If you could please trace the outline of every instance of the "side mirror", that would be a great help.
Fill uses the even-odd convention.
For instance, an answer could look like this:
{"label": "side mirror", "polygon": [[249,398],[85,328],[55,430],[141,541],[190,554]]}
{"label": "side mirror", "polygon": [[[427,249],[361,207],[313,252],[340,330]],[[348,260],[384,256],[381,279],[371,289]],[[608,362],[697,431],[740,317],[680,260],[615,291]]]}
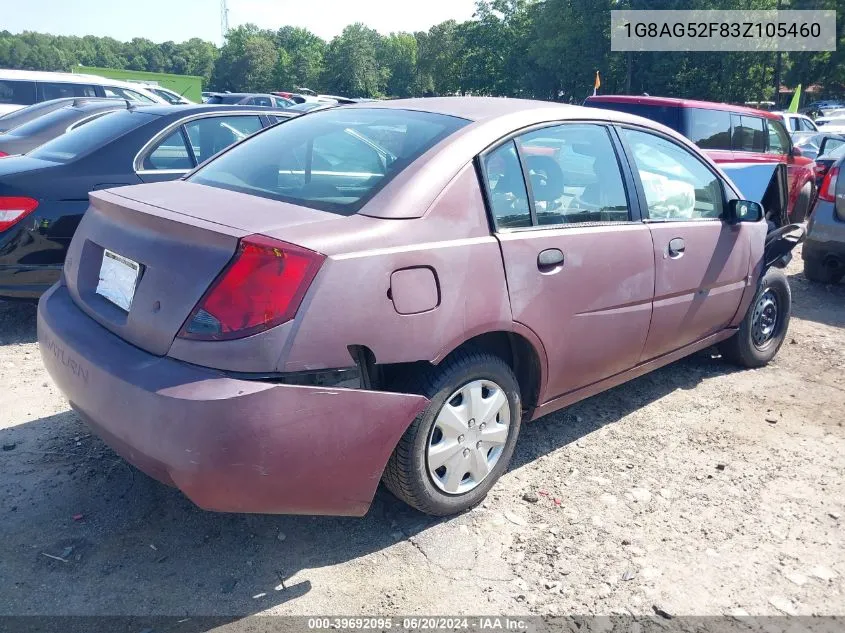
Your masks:
{"label": "side mirror", "polygon": [[761,204],[753,201],[735,199],[728,202],[727,208],[725,214],[725,221],[730,224],[736,224],[742,222],[757,222],[763,219],[764,215],[764,211]]}
{"label": "side mirror", "polygon": [[803,154],[801,150],[796,146],[793,146],[791,151],[791,155],[794,157],[801,157]]}

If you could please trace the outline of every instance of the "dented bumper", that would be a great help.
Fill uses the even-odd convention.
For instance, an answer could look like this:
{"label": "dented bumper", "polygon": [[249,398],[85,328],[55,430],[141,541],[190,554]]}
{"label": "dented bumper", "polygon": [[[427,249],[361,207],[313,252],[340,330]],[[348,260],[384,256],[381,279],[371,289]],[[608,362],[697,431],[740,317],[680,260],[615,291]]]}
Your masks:
{"label": "dented bumper", "polygon": [[38,314],[38,337],[45,366],[72,406],[102,439],[136,467],[162,482],[178,487],[197,505],[207,510],[266,513],[363,515],[369,507],[388,458],[405,429],[428,402],[423,396],[361,390],[282,385],[268,382],[236,379],[219,372],[146,353],[107,331],[77,308],[64,285],[55,285],[40,299]]}

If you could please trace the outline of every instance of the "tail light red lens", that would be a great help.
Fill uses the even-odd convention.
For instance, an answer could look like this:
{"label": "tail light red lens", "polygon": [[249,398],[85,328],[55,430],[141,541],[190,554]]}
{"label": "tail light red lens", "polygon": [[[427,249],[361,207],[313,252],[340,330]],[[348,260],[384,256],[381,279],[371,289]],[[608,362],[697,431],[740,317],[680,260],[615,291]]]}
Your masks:
{"label": "tail light red lens", "polygon": [[835,166],[830,169],[825,176],[818,194],[819,199],[829,202],[835,202],[835,193],[837,181],[840,170],[840,166]]}
{"label": "tail light red lens", "polygon": [[6,230],[19,222],[25,217],[34,211],[38,206],[38,201],[32,198],[26,197],[18,197],[0,196],[0,231]]}
{"label": "tail light red lens", "polygon": [[234,257],[213,283],[192,313],[179,335],[183,338],[205,340],[222,340],[240,338],[261,332],[292,319],[295,315],[304,296],[325,259],[324,255],[290,244],[259,235],[253,235],[242,239]]}
{"label": "tail light red lens", "polygon": [[0,158],[9,156],[9,154],[2,151],[0,151]]}

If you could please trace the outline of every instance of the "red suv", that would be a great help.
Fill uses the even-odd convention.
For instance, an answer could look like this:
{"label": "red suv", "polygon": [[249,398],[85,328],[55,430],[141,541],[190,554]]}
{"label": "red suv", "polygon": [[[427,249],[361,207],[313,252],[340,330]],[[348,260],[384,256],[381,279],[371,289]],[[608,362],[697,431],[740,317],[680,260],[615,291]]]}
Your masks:
{"label": "red suv", "polygon": [[627,112],[659,122],[679,132],[694,142],[717,163],[781,162],[787,165],[789,185],[788,213],[792,222],[800,222],[805,219],[815,196],[813,162],[792,145],[791,139],[780,117],[774,113],[743,107],[711,102],[647,96],[593,96],[584,101],[586,106]]}

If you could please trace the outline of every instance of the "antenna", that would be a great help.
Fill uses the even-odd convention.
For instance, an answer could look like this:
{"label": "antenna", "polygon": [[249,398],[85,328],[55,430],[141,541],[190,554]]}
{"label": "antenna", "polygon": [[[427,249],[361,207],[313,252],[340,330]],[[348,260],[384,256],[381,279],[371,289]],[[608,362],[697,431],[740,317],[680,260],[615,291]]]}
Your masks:
{"label": "antenna", "polygon": [[221,32],[223,38],[225,38],[229,31],[228,14],[229,12],[226,0],[221,0],[220,6]]}

